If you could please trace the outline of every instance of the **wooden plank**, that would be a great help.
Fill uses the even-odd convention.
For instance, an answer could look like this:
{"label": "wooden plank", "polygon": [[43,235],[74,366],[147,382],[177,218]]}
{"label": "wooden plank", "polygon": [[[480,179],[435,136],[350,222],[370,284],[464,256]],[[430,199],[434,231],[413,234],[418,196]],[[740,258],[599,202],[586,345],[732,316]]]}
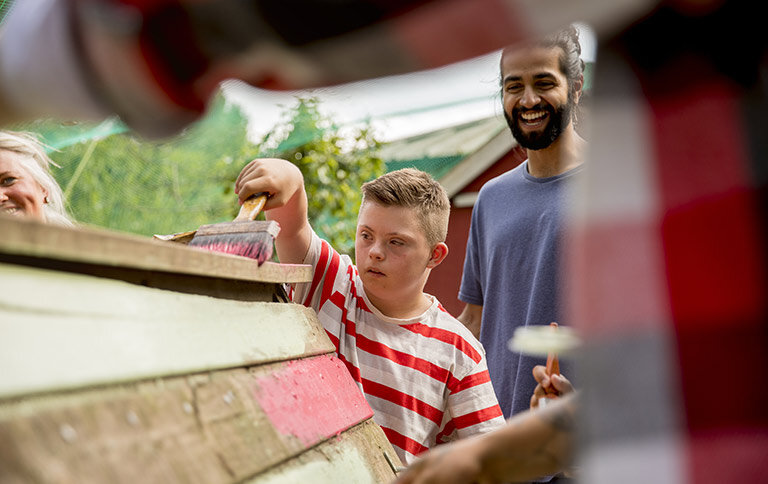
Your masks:
{"label": "wooden plank", "polygon": [[352,475],[365,472],[373,476],[392,475],[383,453],[398,459],[378,426],[372,423],[372,411],[343,364],[336,357],[322,356],[244,369],[229,370],[66,394],[44,396],[0,403],[0,482],[147,483],[191,483],[212,484],[240,482],[286,463],[326,440],[323,452],[331,454],[339,441],[343,444],[337,467],[362,465]]}
{"label": "wooden plank", "polygon": [[327,442],[274,469],[248,481],[247,484],[275,484],[298,483],[327,484],[349,483],[362,484],[390,484],[396,476],[383,454],[388,454],[392,462],[400,462],[380,427],[371,420],[341,434],[338,438]]}
{"label": "wooden plank", "polygon": [[55,390],[262,363],[332,352],[334,348],[312,310],[292,303],[242,302],[152,289],[112,280],[13,265],[0,264],[0,358],[0,397]]}
{"label": "wooden plank", "polygon": [[133,284],[185,293],[246,301],[288,302],[287,294],[281,284],[275,283],[253,281],[163,272],[151,270],[99,265],[73,261],[66,261],[14,255],[10,256],[0,253],[0,263],[4,262],[31,267],[36,267],[78,274],[83,274],[129,282]]}
{"label": "wooden plank", "polygon": [[243,257],[209,252],[181,244],[170,243],[123,233],[93,228],[73,228],[54,226],[23,218],[0,215],[0,254],[46,259],[70,261],[113,267],[123,267],[183,274],[261,282],[282,283],[310,282],[312,277],[311,267],[307,265],[278,264],[267,262],[260,266],[253,260]]}

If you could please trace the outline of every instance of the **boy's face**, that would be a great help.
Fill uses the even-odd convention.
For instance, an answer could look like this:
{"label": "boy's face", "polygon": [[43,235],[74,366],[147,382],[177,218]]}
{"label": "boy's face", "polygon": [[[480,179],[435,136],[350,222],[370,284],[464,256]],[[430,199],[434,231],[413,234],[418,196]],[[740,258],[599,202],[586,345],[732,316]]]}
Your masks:
{"label": "boy's face", "polygon": [[355,244],[355,252],[356,264],[367,295],[373,304],[386,313],[384,308],[399,302],[405,303],[421,295],[428,273],[427,269],[436,265],[432,259],[432,249],[428,244],[425,233],[419,223],[415,209],[402,207],[387,206],[368,201],[362,204],[359,212]]}

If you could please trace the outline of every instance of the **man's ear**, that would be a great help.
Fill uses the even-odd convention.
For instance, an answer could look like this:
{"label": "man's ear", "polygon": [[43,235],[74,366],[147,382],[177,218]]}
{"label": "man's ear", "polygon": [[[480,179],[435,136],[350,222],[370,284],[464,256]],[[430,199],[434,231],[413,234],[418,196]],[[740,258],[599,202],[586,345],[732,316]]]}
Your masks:
{"label": "man's ear", "polygon": [[430,258],[427,264],[427,268],[433,268],[440,264],[445,258],[448,254],[449,251],[447,246],[444,242],[440,242],[433,248],[431,253]]}
{"label": "man's ear", "polygon": [[574,97],[574,101],[577,105],[579,103],[581,96],[583,92],[584,78],[581,74],[578,79],[575,80],[573,84]]}

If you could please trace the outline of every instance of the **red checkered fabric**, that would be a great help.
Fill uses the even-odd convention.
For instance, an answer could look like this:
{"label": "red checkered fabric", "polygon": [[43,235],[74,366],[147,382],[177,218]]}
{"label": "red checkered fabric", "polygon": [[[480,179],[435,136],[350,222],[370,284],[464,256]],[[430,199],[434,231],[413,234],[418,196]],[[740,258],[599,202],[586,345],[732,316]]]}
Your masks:
{"label": "red checkered fabric", "polygon": [[760,27],[742,4],[688,6],[685,2],[672,2],[604,45],[599,55],[587,182],[576,195],[570,237],[575,256],[568,262],[570,311],[586,343],[578,373],[584,384],[585,443],[582,465],[583,483],[697,483],[766,482],[768,478],[768,394],[764,374],[768,366],[768,192],[768,90],[766,41]]}

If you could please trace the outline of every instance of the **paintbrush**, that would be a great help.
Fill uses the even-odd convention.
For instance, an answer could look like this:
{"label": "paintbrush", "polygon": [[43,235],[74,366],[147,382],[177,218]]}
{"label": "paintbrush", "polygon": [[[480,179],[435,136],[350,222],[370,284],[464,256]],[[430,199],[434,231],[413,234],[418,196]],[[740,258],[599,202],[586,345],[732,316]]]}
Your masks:
{"label": "paintbrush", "polygon": [[227,222],[200,226],[188,245],[211,251],[219,252],[247,257],[258,260],[258,265],[271,258],[273,249],[273,242],[280,230],[279,223],[272,221],[263,222],[254,220],[258,215],[266,203],[267,193],[260,193],[250,197],[243,202],[238,215],[232,222]]}
{"label": "paintbrush", "polygon": [[[508,342],[507,346],[510,351],[535,356],[547,356],[545,371],[548,376],[560,375],[559,359],[558,354],[571,353],[581,345],[580,339],[572,329],[566,326],[562,327],[553,322],[548,325],[540,325],[522,326],[515,329],[513,337]],[[555,397],[556,391],[553,387],[539,401],[539,407],[543,408],[548,402],[548,400]]]}

